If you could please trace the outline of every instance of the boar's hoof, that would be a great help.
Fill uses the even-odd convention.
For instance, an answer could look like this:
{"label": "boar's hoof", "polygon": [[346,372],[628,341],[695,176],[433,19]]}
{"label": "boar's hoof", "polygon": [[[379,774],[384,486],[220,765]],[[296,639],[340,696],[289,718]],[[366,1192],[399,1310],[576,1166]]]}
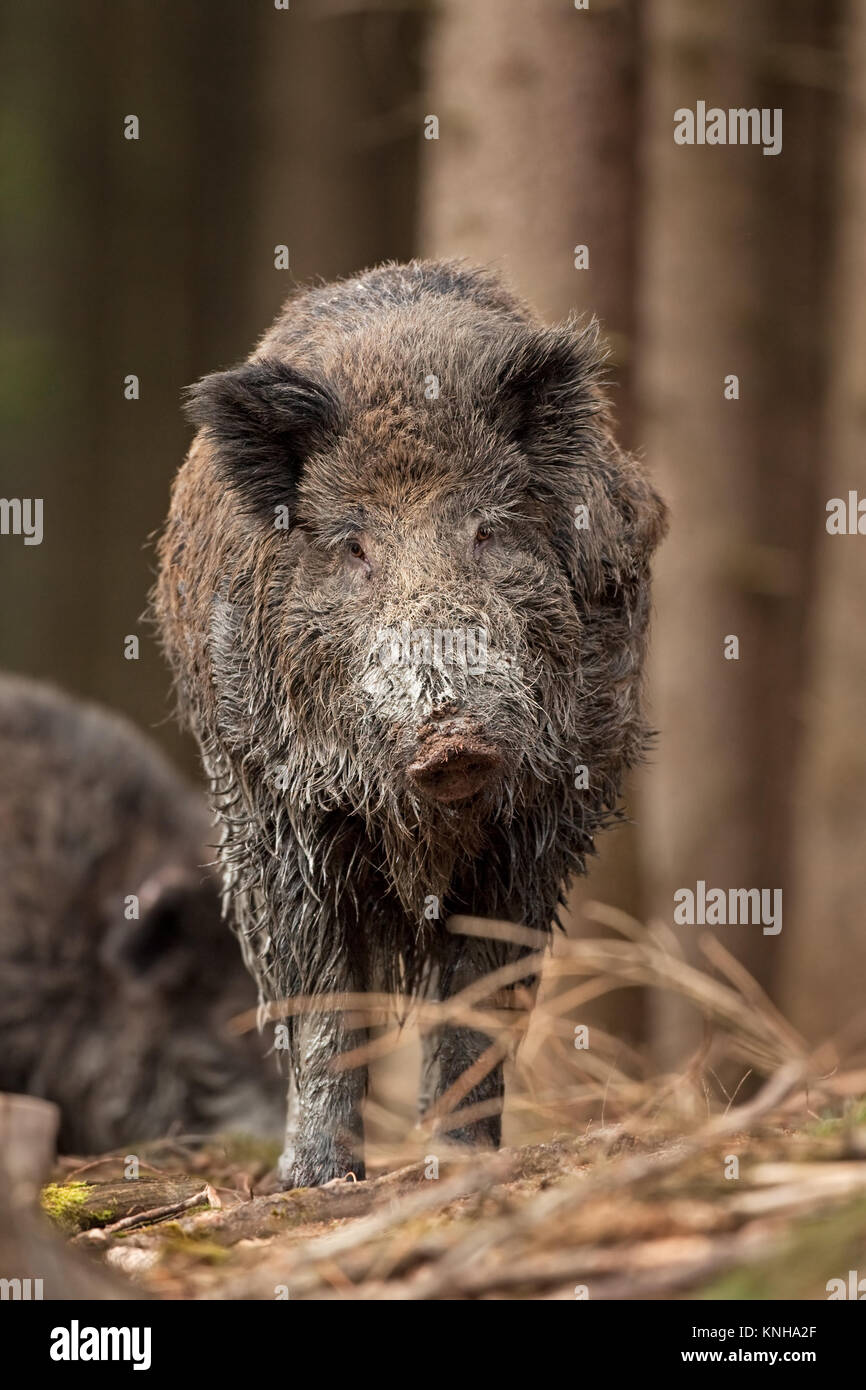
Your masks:
{"label": "boar's hoof", "polygon": [[331,1139],[324,1138],[296,1145],[294,1161],[282,1185],[285,1190],[304,1187],[321,1187],[341,1180],[354,1178],[361,1182],[365,1177],[365,1166],[363,1160],[344,1145]]}

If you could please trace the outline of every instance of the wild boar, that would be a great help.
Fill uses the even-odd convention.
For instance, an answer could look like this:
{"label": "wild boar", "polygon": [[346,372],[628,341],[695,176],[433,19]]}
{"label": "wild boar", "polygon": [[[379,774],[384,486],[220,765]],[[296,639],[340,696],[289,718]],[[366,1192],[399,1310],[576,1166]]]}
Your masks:
{"label": "wild boar", "polygon": [[256,1004],[251,983],[221,920],[218,884],[206,868],[214,835],[206,805],[153,745],[126,720],[25,677],[0,676],[0,1071],[0,1090],[41,1096],[61,1106],[60,1148],[72,1152],[99,1152],[165,1134],[223,1128],[279,1134],[282,1082],[264,1062],[262,1040],[236,1037],[226,1028],[229,1019]]}
{"label": "wild boar", "polygon": [[[498,918],[549,932],[568,878],[582,872],[596,832],[616,815],[625,771],[639,760],[646,740],[640,686],[649,608],[649,558],[666,525],[664,508],[638,464],[615,445],[600,378],[603,355],[595,322],[546,326],[490,272],[457,262],[418,262],[383,267],[295,295],[246,362],[202,379],[190,392],[189,411],[198,432],[175,484],[161,547],[155,610],[185,718],[198,737],[222,834],[220,857],[231,918],[263,1001],[384,989],[405,997],[434,987],[443,1000],[522,953],[504,941],[461,937],[446,929],[452,913]],[[361,1107],[365,1069],[334,1066],[338,1054],[362,1044],[366,1031],[332,999],[289,1029],[300,1116],[287,1183],[316,1184],[364,1171]],[[428,1040],[427,1095],[437,1103],[489,1046],[483,1032],[448,1026]],[[451,1138],[496,1145],[500,1139],[501,1067],[495,1064],[472,1087],[451,1123]]]}

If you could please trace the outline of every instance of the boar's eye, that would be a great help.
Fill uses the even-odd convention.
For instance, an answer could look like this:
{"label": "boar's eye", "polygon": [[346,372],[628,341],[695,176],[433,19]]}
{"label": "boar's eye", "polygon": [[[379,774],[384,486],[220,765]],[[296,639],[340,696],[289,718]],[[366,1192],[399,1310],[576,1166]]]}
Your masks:
{"label": "boar's eye", "polygon": [[482,524],[478,526],[475,536],[475,544],[476,548],[483,547],[492,537],[492,529],[486,525]]}
{"label": "boar's eye", "polygon": [[348,552],[354,559],[361,561],[366,560],[366,554],[364,548],[358,540],[349,541],[347,546]]}

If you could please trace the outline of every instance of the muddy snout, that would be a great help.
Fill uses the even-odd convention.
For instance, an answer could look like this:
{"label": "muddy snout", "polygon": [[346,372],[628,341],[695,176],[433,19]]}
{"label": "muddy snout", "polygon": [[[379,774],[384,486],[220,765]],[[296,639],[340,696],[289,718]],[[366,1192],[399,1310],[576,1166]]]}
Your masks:
{"label": "muddy snout", "polygon": [[500,751],[485,738],[481,732],[458,722],[447,725],[428,726],[420,731],[420,739],[415,757],[406,770],[413,788],[429,799],[444,803],[453,802],[469,798],[494,781],[502,770],[503,760]]}

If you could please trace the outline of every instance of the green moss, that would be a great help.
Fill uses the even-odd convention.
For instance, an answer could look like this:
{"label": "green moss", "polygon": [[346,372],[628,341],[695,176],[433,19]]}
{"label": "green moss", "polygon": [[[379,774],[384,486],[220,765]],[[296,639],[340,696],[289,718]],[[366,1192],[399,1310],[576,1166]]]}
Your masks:
{"label": "green moss", "polygon": [[191,1260],[210,1265],[221,1264],[230,1258],[230,1251],[213,1240],[205,1233],[187,1232],[182,1229],[177,1222],[168,1222],[161,1228],[165,1250],[170,1253],[183,1255]]}
{"label": "green moss", "polygon": [[113,1210],[88,1208],[87,1202],[94,1190],[92,1185],[80,1180],[63,1184],[49,1184],[42,1191],[40,1200],[42,1208],[51,1220],[67,1235],[111,1222],[115,1214]]}
{"label": "green moss", "polygon": [[866,1202],[859,1198],[829,1215],[803,1220],[795,1229],[782,1253],[749,1267],[734,1270],[692,1296],[699,1299],[726,1300],[795,1300],[827,1298],[826,1282],[834,1278],[846,1278],[850,1269],[866,1270]]}
{"label": "green moss", "polygon": [[820,1138],[837,1137],[845,1131],[866,1126],[866,1097],[848,1100],[841,1115],[829,1111],[808,1125],[805,1130],[807,1134]]}

